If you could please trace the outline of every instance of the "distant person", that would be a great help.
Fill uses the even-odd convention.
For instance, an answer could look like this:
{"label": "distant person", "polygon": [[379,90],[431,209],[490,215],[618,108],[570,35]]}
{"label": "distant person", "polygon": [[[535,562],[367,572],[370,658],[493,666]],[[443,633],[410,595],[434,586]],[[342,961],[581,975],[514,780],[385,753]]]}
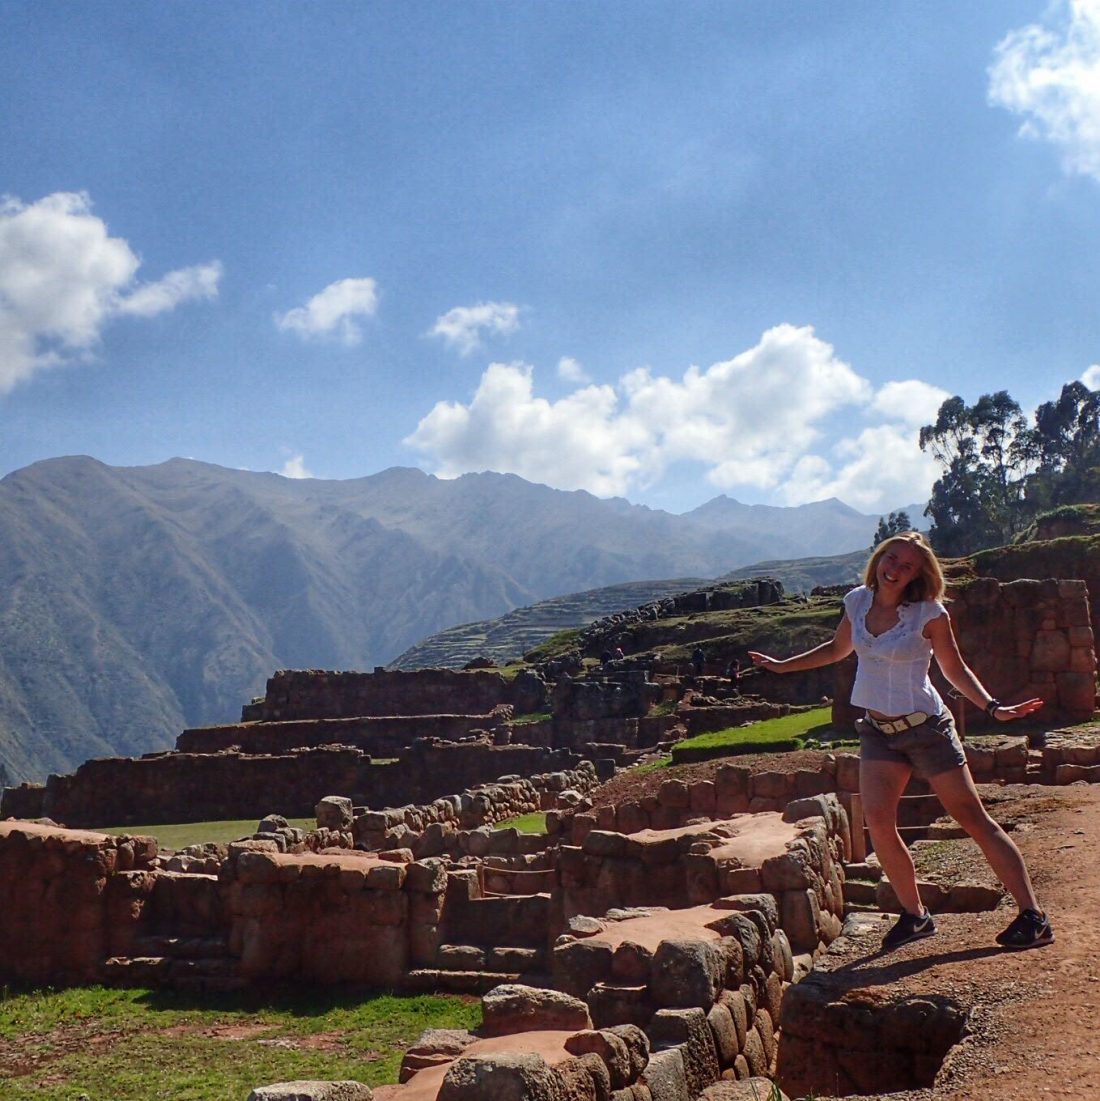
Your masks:
{"label": "distant person", "polygon": [[889,537],[877,546],[866,566],[863,584],[845,595],[843,617],[831,641],[782,661],[759,652],[748,652],[754,665],[778,674],[817,668],[843,659],[854,650],[859,660],[850,702],[867,710],[856,724],[860,739],[860,788],[865,816],[876,854],[904,909],[882,942],[887,950],[935,933],[935,923],[920,899],[913,860],[897,829],[898,802],[912,774],[927,780],[948,813],[970,834],[1019,907],[1019,915],[995,938],[1004,948],[1027,949],[1054,941],[1050,919],[1041,909],[1019,849],[982,806],[950,713],[927,675],[933,654],[945,678],[965,697],[998,722],[1010,722],[1032,713],[1043,705],[1037,697],[1009,706],[990,696],[960,655],[947,611],[941,602],[946,588],[942,568],[921,533],[912,531]]}
{"label": "distant person", "polygon": [[697,647],[693,652],[691,656],[691,662],[696,676],[702,676],[705,665],[706,657],[705,652],[701,647]]}
{"label": "distant person", "polygon": [[740,682],[742,674],[742,667],[741,660],[735,657],[727,666],[727,674],[732,688],[739,693],[740,689]]}

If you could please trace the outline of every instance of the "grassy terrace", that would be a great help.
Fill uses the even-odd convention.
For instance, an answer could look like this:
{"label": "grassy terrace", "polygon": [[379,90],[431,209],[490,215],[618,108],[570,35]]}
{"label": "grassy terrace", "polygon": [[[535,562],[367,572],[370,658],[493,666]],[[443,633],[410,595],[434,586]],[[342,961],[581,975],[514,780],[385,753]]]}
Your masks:
{"label": "grassy terrace", "polygon": [[62,991],[0,989],[0,1096],[6,1099],[32,1098],[36,1101],[242,1101],[254,1086],[288,1080],[356,1080],[372,1086],[396,1082],[402,1053],[427,1028],[476,1028],[482,1019],[479,1000],[455,996],[413,996],[320,989],[203,998],[150,990],[92,987]]}
{"label": "grassy terrace", "polygon": [[697,750],[708,751],[707,756],[728,756],[769,752],[781,752],[797,750],[818,742],[827,742],[834,745],[841,741],[852,740],[848,731],[838,731],[831,725],[831,707],[821,707],[755,723],[703,734],[679,742],[673,747],[670,763],[675,764],[697,758],[690,751]]}
{"label": "grassy terrace", "polygon": [[[116,826],[102,827],[97,831],[114,835],[149,836],[156,838],[159,848],[177,850],[193,845],[207,843],[227,843],[253,834],[256,829],[257,819],[135,826]],[[287,819],[290,826],[310,830],[316,828],[316,820],[312,818]]]}

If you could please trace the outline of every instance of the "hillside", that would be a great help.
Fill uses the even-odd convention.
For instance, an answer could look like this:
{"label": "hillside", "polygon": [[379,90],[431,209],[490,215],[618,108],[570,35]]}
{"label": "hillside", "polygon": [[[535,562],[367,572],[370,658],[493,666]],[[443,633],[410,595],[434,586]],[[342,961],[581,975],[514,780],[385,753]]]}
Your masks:
{"label": "hillside", "polygon": [[561,492],[508,475],[473,474],[449,481],[400,467],[349,481],[297,480],[178,459],[150,467],[115,468],[83,456],[42,461],[0,479],[0,755],[1,783],[70,771],[90,756],[133,755],[169,746],[183,727],[234,718],[275,669],[286,667],[369,668],[384,664],[426,637],[458,623],[479,623],[546,599],[649,578],[707,578],[780,554],[830,555],[866,546],[878,520],[831,500],[790,509],[740,505],[725,498],[681,516],[577,492]]}
{"label": "hillside", "polygon": [[[395,669],[412,669],[436,666],[459,668],[475,658],[488,658],[502,665],[546,642],[558,632],[585,627],[606,616],[702,586],[706,583],[697,579],[678,579],[666,581],[652,581],[602,588],[551,599],[512,611],[497,619],[460,625],[431,636],[401,654],[389,666]],[[866,560],[866,548],[845,555],[791,560],[770,560],[732,570],[713,583],[768,577],[778,579],[787,593],[806,593],[816,586],[855,582]]]}

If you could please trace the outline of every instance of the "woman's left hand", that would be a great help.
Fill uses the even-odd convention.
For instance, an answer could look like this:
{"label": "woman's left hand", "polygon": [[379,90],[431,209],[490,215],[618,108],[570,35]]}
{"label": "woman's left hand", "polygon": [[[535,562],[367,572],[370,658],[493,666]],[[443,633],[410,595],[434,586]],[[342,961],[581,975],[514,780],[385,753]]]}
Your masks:
{"label": "woman's left hand", "polygon": [[992,714],[996,721],[1007,722],[1022,718],[1030,714],[1044,706],[1044,701],[1038,698],[1034,698],[1012,705],[1001,705],[993,710]]}

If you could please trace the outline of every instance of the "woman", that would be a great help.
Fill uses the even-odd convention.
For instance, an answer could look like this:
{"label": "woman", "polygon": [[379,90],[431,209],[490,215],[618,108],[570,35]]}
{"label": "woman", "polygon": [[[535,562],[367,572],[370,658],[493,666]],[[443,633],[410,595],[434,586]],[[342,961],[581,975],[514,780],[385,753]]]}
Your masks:
{"label": "woman", "polygon": [[860,782],[864,814],[876,854],[904,910],[884,938],[883,949],[891,949],[936,932],[934,921],[920,900],[912,858],[897,829],[897,805],[912,774],[926,780],[947,811],[979,845],[995,873],[1016,901],[1020,913],[996,939],[1005,948],[1023,949],[1051,943],[1055,939],[1048,918],[1041,910],[1019,849],[982,806],[951,716],[927,675],[933,654],[945,678],[964,696],[1000,723],[1022,718],[1043,706],[1039,698],[1008,706],[991,697],[961,657],[942,598],[946,587],[940,564],[922,535],[914,531],[888,538],[875,549],[865,569],[864,584],[846,594],[844,616],[831,641],[783,661],[755,651],[748,654],[756,666],[777,673],[797,672],[839,661],[855,650],[859,660],[851,702],[866,711],[857,724],[861,747]]}

